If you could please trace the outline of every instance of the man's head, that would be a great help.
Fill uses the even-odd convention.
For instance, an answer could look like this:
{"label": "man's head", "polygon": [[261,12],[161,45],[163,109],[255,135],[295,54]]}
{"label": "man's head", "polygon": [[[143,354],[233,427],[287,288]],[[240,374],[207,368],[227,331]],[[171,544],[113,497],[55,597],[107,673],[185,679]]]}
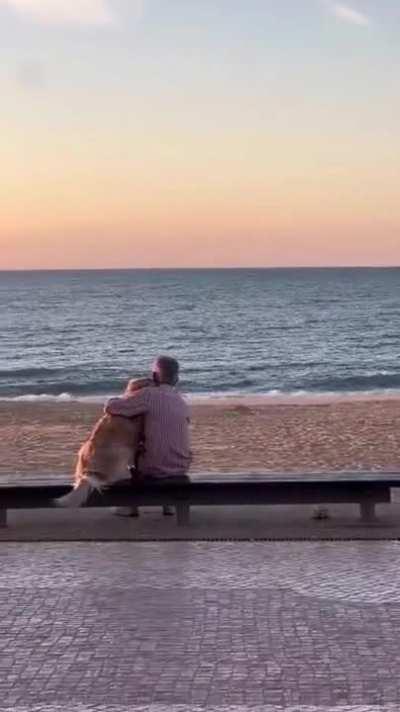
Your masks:
{"label": "man's head", "polygon": [[160,384],[176,385],[179,379],[179,364],[177,360],[171,357],[165,356],[159,356],[155,361],[152,367],[153,377],[155,383]]}

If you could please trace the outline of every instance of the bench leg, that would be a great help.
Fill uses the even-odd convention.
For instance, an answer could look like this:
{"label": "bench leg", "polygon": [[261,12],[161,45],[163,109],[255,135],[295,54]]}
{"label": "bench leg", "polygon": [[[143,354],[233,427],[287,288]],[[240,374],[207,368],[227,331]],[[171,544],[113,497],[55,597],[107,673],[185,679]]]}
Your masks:
{"label": "bench leg", "polygon": [[360,503],[360,512],[361,520],[366,523],[376,521],[375,508],[375,502],[371,501],[365,501]]}
{"label": "bench leg", "polygon": [[178,526],[185,526],[189,525],[190,519],[190,505],[186,503],[180,503],[176,505],[177,523]]}
{"label": "bench leg", "polygon": [[0,528],[8,527],[7,526],[7,509],[0,508]]}

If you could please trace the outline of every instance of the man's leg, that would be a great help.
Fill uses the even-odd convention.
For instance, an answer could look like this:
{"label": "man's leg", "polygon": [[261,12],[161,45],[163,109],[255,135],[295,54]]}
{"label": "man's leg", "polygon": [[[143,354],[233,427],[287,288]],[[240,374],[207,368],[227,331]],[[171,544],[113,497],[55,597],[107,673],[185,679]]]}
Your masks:
{"label": "man's leg", "polygon": [[[190,480],[189,479],[187,475],[179,475],[173,476],[173,475],[164,479],[167,484],[168,480],[174,482],[179,481],[186,483]],[[166,516],[174,516],[176,508],[168,505],[164,505],[163,508],[163,515]]]}
{"label": "man's leg", "polygon": [[[125,517],[139,517],[139,510],[137,506],[132,507],[114,507],[112,510],[114,515]],[[170,476],[162,479],[166,484],[169,480],[187,482],[190,480],[187,475],[177,475],[175,476]],[[174,516],[175,512],[175,507],[168,505],[163,505],[162,510],[163,516]],[[142,477],[136,468],[133,467],[129,468],[131,473],[133,484]],[[158,480],[161,478],[149,476],[148,479],[153,479]]]}
{"label": "man's leg", "polygon": [[[136,506],[130,506],[128,507],[122,506],[118,507],[112,507],[112,513],[117,516],[124,517],[128,517],[139,518],[139,508]],[[133,465],[128,467],[131,477],[132,485],[134,485],[141,477],[136,465]]]}

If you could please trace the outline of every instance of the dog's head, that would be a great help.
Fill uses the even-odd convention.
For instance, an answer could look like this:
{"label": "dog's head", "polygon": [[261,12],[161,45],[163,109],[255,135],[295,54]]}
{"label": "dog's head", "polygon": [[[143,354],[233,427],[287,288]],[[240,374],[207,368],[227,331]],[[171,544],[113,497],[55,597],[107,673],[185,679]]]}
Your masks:
{"label": "dog's head", "polygon": [[152,378],[148,378],[142,377],[144,378],[138,378],[130,380],[126,389],[127,394],[136,392],[146,387],[154,385]]}

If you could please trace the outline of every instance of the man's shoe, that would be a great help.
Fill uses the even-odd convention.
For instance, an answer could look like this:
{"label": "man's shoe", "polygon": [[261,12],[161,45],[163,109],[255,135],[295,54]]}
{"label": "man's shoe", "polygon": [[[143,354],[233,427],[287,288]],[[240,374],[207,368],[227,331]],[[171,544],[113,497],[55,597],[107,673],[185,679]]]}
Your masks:
{"label": "man's shoe", "polygon": [[173,516],[174,514],[174,508],[169,506],[163,506],[163,515],[166,516]]}
{"label": "man's shoe", "polygon": [[314,509],[312,516],[312,519],[317,520],[326,520],[330,518],[329,509],[325,507],[319,506]]}
{"label": "man's shoe", "polygon": [[112,509],[112,513],[117,516],[124,517],[132,517],[136,518],[139,517],[139,512],[138,507],[113,507]]}

